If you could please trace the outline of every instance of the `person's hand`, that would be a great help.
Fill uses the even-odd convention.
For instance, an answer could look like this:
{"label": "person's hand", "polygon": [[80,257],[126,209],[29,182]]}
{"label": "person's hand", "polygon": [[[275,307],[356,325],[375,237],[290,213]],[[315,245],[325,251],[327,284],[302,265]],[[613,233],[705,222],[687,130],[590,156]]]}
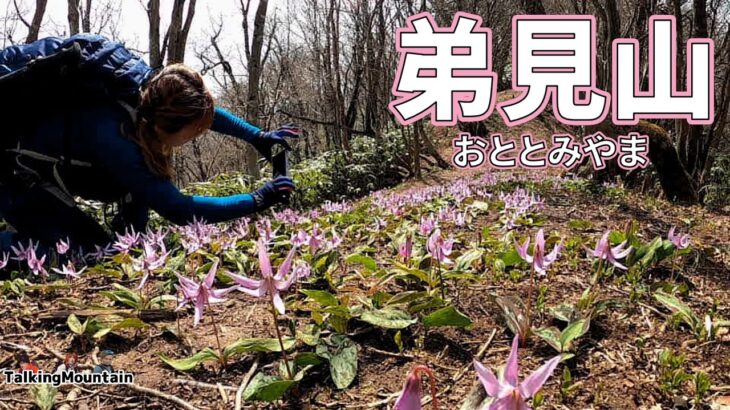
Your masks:
{"label": "person's hand", "polygon": [[285,138],[300,138],[302,131],[296,124],[284,124],[277,129],[272,131],[262,131],[252,143],[259,153],[264,156],[267,160],[271,160],[272,154],[272,147],[275,145],[280,145],[287,150],[291,150],[291,147]]}
{"label": "person's hand", "polygon": [[288,201],[289,196],[295,189],[295,185],[292,179],[287,176],[280,176],[263,185],[262,187],[252,193],[255,201],[257,211],[264,210],[277,203],[284,203]]}

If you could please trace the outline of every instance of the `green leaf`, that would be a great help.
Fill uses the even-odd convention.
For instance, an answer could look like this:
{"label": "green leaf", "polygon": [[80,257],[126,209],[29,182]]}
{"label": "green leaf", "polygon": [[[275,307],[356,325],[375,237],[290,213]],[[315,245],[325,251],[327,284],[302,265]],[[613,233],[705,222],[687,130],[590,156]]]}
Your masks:
{"label": "green leaf", "polygon": [[661,292],[654,293],[654,298],[671,311],[680,315],[687,325],[689,325],[693,330],[701,325],[702,321],[700,319],[689,307],[674,296]]}
{"label": "green leaf", "polygon": [[469,317],[460,312],[454,306],[447,306],[432,313],[423,318],[423,323],[426,328],[435,327],[448,326],[457,327],[464,327],[462,328],[470,327],[473,323]]}
{"label": "green leaf", "polygon": [[523,261],[515,249],[510,249],[509,251],[505,252],[499,254],[498,259],[501,260],[505,268],[507,268],[518,265]]}
{"label": "green leaf", "polygon": [[560,330],[555,327],[549,327],[547,328],[542,328],[534,330],[534,333],[545,341],[559,353],[563,351],[561,340],[561,334]]}
{"label": "green leaf", "polygon": [[41,384],[37,385],[32,385],[30,389],[30,394],[33,399],[34,403],[42,410],[50,410],[54,407],[55,401],[55,397],[58,392],[56,388],[49,384]]}
{"label": "green leaf", "polygon": [[293,361],[295,366],[300,367],[311,366],[315,366],[322,365],[323,361],[316,353],[312,352],[303,352],[296,355]]}
{"label": "green leaf", "polygon": [[512,297],[497,297],[496,300],[497,305],[502,309],[502,313],[506,323],[510,330],[517,336],[524,337],[530,333],[531,327],[531,321],[524,313],[525,309],[524,305],[520,299]]}
{"label": "green leaf", "polygon": [[314,324],[306,325],[303,330],[297,332],[297,338],[307,345],[311,346],[315,346],[318,344],[321,332],[321,330],[318,326]]}
{"label": "green leaf", "polygon": [[[233,343],[224,347],[224,351],[223,353],[225,357],[231,357],[237,354],[252,352],[281,352],[281,347],[277,338],[247,338],[245,339],[239,339]],[[292,349],[296,343],[296,339],[286,337],[282,339],[284,347],[287,351]]]}
{"label": "green leaf", "polygon": [[113,331],[125,329],[146,329],[149,325],[138,318],[127,318],[123,320],[112,325],[110,329]]}
{"label": "green leaf", "polygon": [[402,334],[400,330],[398,331],[397,331],[394,337],[394,342],[398,348],[399,352],[401,352],[404,350],[404,346],[402,338]]}
{"label": "green leaf", "polygon": [[377,310],[367,310],[361,315],[360,320],[385,329],[403,329],[417,322],[417,320],[411,317],[407,312],[393,308],[384,308]]}
{"label": "green leaf", "polygon": [[100,327],[99,329],[95,331],[92,337],[97,340],[102,338],[108,334],[112,331],[112,328],[108,327]]}
{"label": "green leaf", "polygon": [[568,226],[572,229],[580,230],[584,230],[589,229],[592,225],[590,221],[578,219],[574,219],[574,220],[569,221]]}
{"label": "green leaf", "polygon": [[392,305],[407,304],[423,298],[428,296],[428,291],[405,291],[397,294],[387,301],[385,305]]}
{"label": "green leaf", "polygon": [[574,320],[577,314],[576,310],[573,305],[566,304],[562,304],[558,306],[550,309],[552,316],[561,321],[569,323]]}
{"label": "green leaf", "polygon": [[322,306],[335,306],[340,304],[336,296],[326,291],[316,290],[304,289],[299,291]]}
{"label": "green leaf", "polygon": [[162,361],[179,371],[188,371],[198,366],[202,362],[210,360],[217,359],[218,355],[211,348],[205,348],[194,355],[186,358],[178,359],[172,359],[163,354],[158,355]]}
{"label": "green leaf", "polygon": [[335,384],[338,389],[345,389],[353,382],[357,374],[358,364],[358,357],[357,348],[354,342],[346,336],[337,334],[328,339],[323,339],[316,349],[317,355],[326,359],[330,362],[330,374]]}
{"label": "green leaf", "polygon": [[70,330],[74,333],[78,335],[82,335],[85,333],[86,329],[87,322],[85,321],[83,325],[75,314],[70,314],[67,319],[67,324]]}
{"label": "green leaf", "polygon": [[284,380],[274,376],[266,375],[262,373],[257,373],[243,392],[243,398],[246,400],[254,400],[270,402],[280,399],[296,382],[295,380]]}
{"label": "green leaf", "polygon": [[590,325],[590,321],[586,319],[581,319],[570,324],[561,332],[560,337],[560,343],[562,347],[562,351],[567,351],[571,349],[572,343],[574,340],[584,335],[589,329]]}
{"label": "green leaf", "polygon": [[115,283],[111,286],[116,290],[110,291],[104,291],[100,292],[100,294],[114,301],[121,303],[134,309],[139,309],[142,303],[142,299],[139,293],[133,291],[121,285]]}
{"label": "green leaf", "polygon": [[489,208],[489,204],[487,202],[481,201],[476,200],[468,207],[473,208],[483,212],[488,212]]}
{"label": "green leaf", "polygon": [[346,257],[346,262],[349,264],[361,265],[370,272],[374,272],[378,270],[377,262],[372,258],[364,255],[358,254],[352,254]]}
{"label": "green leaf", "polygon": [[481,259],[484,253],[484,249],[472,249],[460,256],[455,260],[455,270],[460,271],[465,271],[471,268],[474,263],[475,262]]}

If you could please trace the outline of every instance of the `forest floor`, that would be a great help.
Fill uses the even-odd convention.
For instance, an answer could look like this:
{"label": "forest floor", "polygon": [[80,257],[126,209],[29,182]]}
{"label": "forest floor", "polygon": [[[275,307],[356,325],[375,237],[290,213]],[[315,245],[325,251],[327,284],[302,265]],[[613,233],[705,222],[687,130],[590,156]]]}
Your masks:
{"label": "forest floor", "polygon": [[[691,375],[701,371],[708,374],[713,385],[697,408],[730,406],[730,335],[721,328],[712,340],[699,341],[686,326],[670,324],[668,311],[650,296],[656,289],[677,288],[682,301],[701,316],[710,311],[714,317],[730,319],[730,217],[695,207],[683,207],[621,189],[547,187],[543,184],[533,190],[546,201],[537,224],[551,235],[569,238],[597,238],[607,229],[622,231],[632,221],[638,222],[638,237],[647,241],[657,236],[664,237],[672,225],[691,235],[692,252],[676,259],[674,268],[666,262],[645,271],[638,289],[619,274],[602,280],[599,298],[616,303],[592,321],[589,332],[576,343],[576,357],[567,362],[575,389],[561,392],[562,364],[545,386],[542,409],[645,409],[690,408],[695,388],[690,380],[668,388],[658,356],[664,348],[685,356],[681,369]],[[88,274],[66,286],[42,286],[26,290],[24,296],[14,296],[6,290],[0,312],[0,368],[17,366],[13,358],[24,349],[41,370],[54,371],[67,351],[76,351],[85,367],[92,367],[100,350],[113,350],[112,367],[135,373],[135,384],[173,395],[200,409],[233,408],[237,388],[253,365],[269,370],[280,359],[277,353],[249,354],[236,359],[222,369],[217,363],[206,363],[182,374],[163,363],[158,356],[184,357],[203,347],[217,345],[208,317],[215,316],[223,346],[242,337],[274,338],[268,306],[241,293],[229,293],[227,302],[213,307],[201,325],[193,327],[189,315],[178,320],[156,321],[146,330],[114,332],[94,344],[84,345],[62,320],[47,320],[47,314],[69,309],[68,300],[83,301],[88,304],[110,305],[98,292],[111,289],[112,282],[133,288],[138,281]],[[436,327],[426,330],[420,322],[402,331],[405,347],[401,353],[394,339],[394,332],[370,326],[351,325],[348,335],[358,345],[357,378],[348,389],[336,390],[326,369],[316,369],[286,395],[287,399],[273,403],[245,402],[241,408],[344,409],[391,407],[409,370],[416,364],[426,364],[435,371],[441,408],[456,409],[478,381],[471,362],[479,354],[480,361],[494,370],[505,362],[512,337],[503,320],[494,296],[518,295],[527,298],[529,282],[523,272],[499,273],[487,263],[476,263],[474,279],[449,284],[452,304],[474,322],[469,328]],[[552,324],[548,308],[578,300],[589,284],[592,268],[582,249],[577,249],[574,257],[559,259],[539,282],[543,289],[533,326]],[[182,408],[166,399],[122,386],[86,386],[69,399],[72,386],[60,387],[55,409],[66,403],[72,408]],[[396,285],[380,286],[378,276],[357,274],[357,269],[344,262],[331,271],[334,280],[345,283],[336,291],[352,301]],[[489,246],[482,232],[498,223],[499,211],[491,210],[477,214],[467,227],[448,226],[449,232],[458,238],[455,250]],[[404,195],[437,186],[450,186],[457,179],[478,179],[477,174],[451,170],[431,175],[426,180],[397,187],[392,191]],[[535,336],[520,352],[521,377],[526,375],[556,353],[544,342]],[[288,327],[302,328],[312,322],[303,295],[289,295],[287,317],[278,324],[288,334]],[[0,384],[0,409],[34,408],[33,398],[26,387]],[[369,244],[380,269],[389,270],[393,251],[385,234]],[[342,255],[361,246],[360,239],[343,235]],[[523,238],[535,231],[529,225],[517,226],[515,236]],[[190,385],[180,379],[208,384]],[[411,290],[415,285],[397,284]],[[399,221],[389,220],[388,227]]]}
{"label": "forest floor", "polygon": [[[543,229],[550,245],[562,238],[566,248],[533,290],[533,328],[562,325],[550,313],[562,304],[575,304],[589,287],[597,300],[609,307],[591,319],[589,329],[569,350],[576,356],[562,363],[544,387],[541,409],[730,409],[730,335],[726,327],[716,326],[709,336],[698,331],[707,315],[717,324],[730,319],[730,215],[711,212],[703,207],[678,205],[617,186],[551,176],[497,173],[487,183],[482,172],[451,169],[437,172],[316,215],[302,211],[303,220],[295,224],[272,219],[274,248],[289,249],[289,235],[318,223],[323,232],[338,231],[342,242],[318,271],[295,288],[330,291],[351,316],[344,321],[345,334],[357,347],[357,374],[346,389],[337,389],[327,365],[315,365],[280,401],[242,401],[242,409],[391,409],[409,371],[417,364],[429,365],[437,377],[436,390],[441,409],[460,409],[467,395],[481,390],[472,362],[475,358],[494,371],[506,362],[513,334],[507,327],[497,298],[510,296],[526,300],[530,291],[529,264],[506,261],[515,244]],[[136,386],[61,386],[54,396],[55,409],[143,409],[166,408],[233,409],[240,384],[251,381],[253,373],[275,374],[281,355],[276,352],[236,354],[223,367],[215,360],[192,366],[188,371],[177,371],[161,360],[161,355],[180,360],[209,347],[226,346],[244,338],[276,338],[269,304],[239,292],[227,293],[225,302],[208,308],[200,325],[193,326],[191,308],[174,313],[173,273],[190,274],[202,258],[222,257],[225,269],[256,277],[258,268],[252,241],[240,240],[236,257],[223,256],[212,242],[205,251],[185,256],[175,236],[167,249],[184,256],[184,264],[151,279],[152,284],[135,293],[140,277],[131,274],[123,259],[113,258],[91,268],[78,279],[44,282],[30,274],[27,282],[0,281],[0,368],[16,369],[18,353],[26,352],[33,363],[46,372],[55,371],[67,353],[77,353],[82,371],[98,364],[101,351],[110,350],[112,368],[134,373]],[[447,264],[446,302],[471,320],[469,327],[424,327],[423,318],[429,310],[419,310],[415,301],[396,305],[414,317],[412,325],[396,329],[374,326],[357,317],[364,306],[388,304],[387,298],[426,293],[432,298],[439,292],[410,277],[391,278],[399,268],[397,252],[405,233],[417,230],[422,218],[445,211],[469,215],[466,225],[439,218],[438,227],[455,240],[452,266]],[[592,286],[591,276],[596,267],[586,255],[605,231],[627,232],[632,223],[636,225],[635,242],[645,244],[657,237],[665,238],[673,225],[692,236],[689,252],[625,273],[618,268]],[[145,329],[120,329],[98,338],[74,334],[66,323],[69,310],[81,317],[104,318],[99,309],[136,310],[108,296],[121,285],[131,290],[132,299],[164,294],[173,299],[163,304],[163,317],[145,318]],[[286,336],[296,329],[298,342],[289,352],[289,357],[319,352],[303,337],[315,322],[320,324],[322,340],[335,333],[334,312],[317,306],[309,297],[291,290],[286,294],[287,312],[277,323]],[[504,229],[505,203],[500,194],[523,190],[544,200],[544,205],[521,216],[513,228]],[[533,335],[519,351],[522,378],[557,354],[545,340]],[[0,384],[0,409],[35,409],[39,394],[24,386]],[[493,123],[489,128],[515,139],[525,132],[537,135],[571,132],[556,122],[541,118],[510,130]],[[661,290],[681,300],[701,323],[693,328],[682,322],[654,297]],[[424,267],[426,236],[415,234],[414,259],[418,268]],[[694,377],[705,373],[712,385],[698,400]],[[404,214],[389,213],[388,203],[405,199]],[[461,259],[475,250],[481,255],[456,269]],[[675,366],[669,366],[659,353],[672,350]],[[364,256],[376,266],[353,262],[351,255]],[[443,146],[448,146],[448,130],[439,134]]]}

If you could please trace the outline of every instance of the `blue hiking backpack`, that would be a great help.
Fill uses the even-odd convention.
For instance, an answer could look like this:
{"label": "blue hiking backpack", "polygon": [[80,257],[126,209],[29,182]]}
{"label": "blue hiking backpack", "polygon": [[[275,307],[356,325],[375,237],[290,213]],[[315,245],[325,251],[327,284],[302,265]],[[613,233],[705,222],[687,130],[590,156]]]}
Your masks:
{"label": "blue hiking backpack", "polygon": [[[5,91],[32,92],[54,91],[60,85],[76,94],[74,98],[88,99],[99,98],[110,98],[136,105],[140,89],[151,76],[153,69],[138,56],[132,53],[121,44],[99,35],[87,34],[79,34],[68,38],[48,37],[29,44],[11,46],[0,51],[0,95],[4,100],[11,99]],[[50,86],[50,90],[43,90],[35,84]],[[67,84],[57,84],[62,78]]]}
{"label": "blue hiking backpack", "polygon": [[71,146],[69,124],[62,130],[65,149],[60,159],[23,149],[23,136],[34,124],[38,114],[49,112],[69,113],[80,104],[93,104],[99,101],[117,101],[132,114],[139,102],[140,90],[155,71],[138,56],[132,53],[121,44],[99,35],[79,34],[68,38],[47,37],[28,44],[10,46],[0,51],[0,122],[5,126],[0,138],[0,150],[3,154],[0,176],[0,184],[14,183],[25,187],[39,185],[71,206],[75,204],[73,198],[64,185],[61,176],[68,167],[89,165],[70,159]]}

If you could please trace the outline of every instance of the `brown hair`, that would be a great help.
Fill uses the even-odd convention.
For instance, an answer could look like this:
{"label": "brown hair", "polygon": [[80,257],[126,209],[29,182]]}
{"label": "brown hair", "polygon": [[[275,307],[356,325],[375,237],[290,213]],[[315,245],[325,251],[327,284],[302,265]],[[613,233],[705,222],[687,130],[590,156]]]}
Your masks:
{"label": "brown hair", "polygon": [[173,175],[172,162],[172,147],[166,144],[156,132],[155,127],[170,135],[192,125],[198,125],[201,130],[209,128],[213,120],[214,104],[213,97],[205,86],[202,76],[196,71],[181,64],[173,64],[164,68],[144,86],[141,93],[137,113],[136,131],[134,137],[135,142],[140,146],[147,165],[155,174],[166,179],[171,179]]}

